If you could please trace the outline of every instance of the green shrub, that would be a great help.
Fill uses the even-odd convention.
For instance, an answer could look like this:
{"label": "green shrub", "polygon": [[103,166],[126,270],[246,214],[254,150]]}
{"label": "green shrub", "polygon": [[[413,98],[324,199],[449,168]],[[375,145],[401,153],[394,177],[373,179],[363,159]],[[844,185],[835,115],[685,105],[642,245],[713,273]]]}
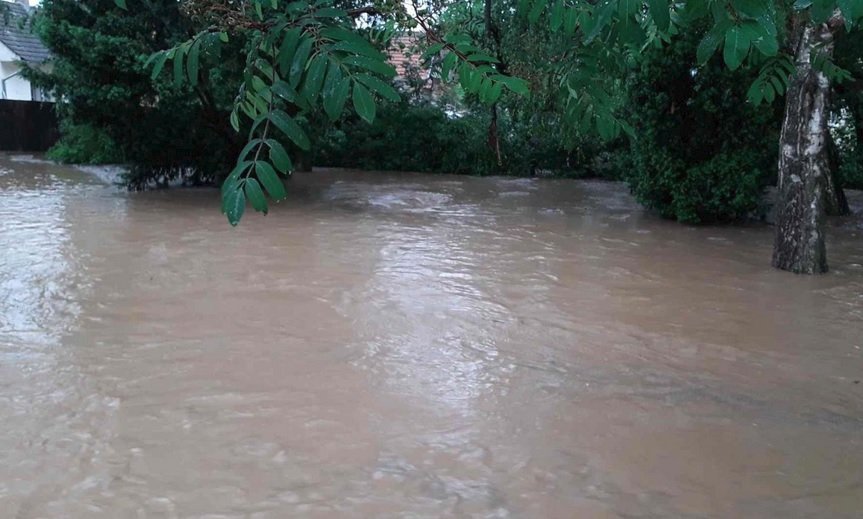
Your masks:
{"label": "green shrub", "polygon": [[370,125],[354,117],[347,118],[326,132],[318,144],[315,161],[318,165],[377,170],[389,170],[486,175],[500,172],[493,155],[486,143],[488,118],[472,115],[456,118],[450,118],[438,108],[429,106],[416,106],[405,103],[380,106],[375,123]]}
{"label": "green shrub", "polygon": [[622,141],[605,145],[596,139],[585,139],[569,151],[563,149],[556,117],[541,121],[536,118],[526,122],[514,120],[503,107],[499,109],[498,127],[501,155],[501,165],[488,145],[489,113],[487,109],[481,109],[456,117],[448,116],[438,107],[404,102],[380,107],[374,124],[370,125],[353,116],[339,122],[324,133],[317,143],[315,161],[317,165],[376,170],[391,170],[479,175],[501,175],[528,176],[538,171],[558,176],[618,178],[620,173],[617,157]]}
{"label": "green shrub", "polygon": [[635,137],[632,147],[632,166],[626,176],[635,197],[642,203],[666,217],[689,223],[727,222],[743,219],[757,211],[764,186],[775,180],[778,136],[781,125],[781,102],[756,107],[746,101],[746,92],[757,70],[728,71],[719,55],[703,66],[694,68],[698,31],[691,31],[666,47],[649,52],[629,81],[628,117],[635,127]]}
{"label": "green shrub", "polygon": [[118,164],[123,162],[124,158],[118,147],[105,131],[89,125],[75,125],[64,122],[61,125],[61,138],[47,151],[47,157],[58,162],[70,164]]}
{"label": "green shrub", "polygon": [[853,149],[840,155],[840,165],[838,171],[838,179],[841,186],[847,189],[854,189],[863,190],[863,152]]}

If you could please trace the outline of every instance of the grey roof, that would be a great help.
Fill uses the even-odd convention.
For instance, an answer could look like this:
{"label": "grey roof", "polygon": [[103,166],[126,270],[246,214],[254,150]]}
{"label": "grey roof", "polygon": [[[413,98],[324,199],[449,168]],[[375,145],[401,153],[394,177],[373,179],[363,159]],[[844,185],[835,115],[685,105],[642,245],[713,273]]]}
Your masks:
{"label": "grey roof", "polygon": [[[0,41],[24,61],[32,63],[42,63],[50,57],[50,53],[32,29],[29,17],[29,9],[18,3],[0,1]],[[4,13],[5,7],[9,10]]]}

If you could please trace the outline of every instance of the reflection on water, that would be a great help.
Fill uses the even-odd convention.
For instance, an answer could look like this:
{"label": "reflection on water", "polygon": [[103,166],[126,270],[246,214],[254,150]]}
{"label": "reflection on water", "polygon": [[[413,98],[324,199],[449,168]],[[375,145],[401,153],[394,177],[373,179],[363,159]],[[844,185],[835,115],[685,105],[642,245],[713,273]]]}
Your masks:
{"label": "reflection on water", "polygon": [[324,171],[297,176],[288,184],[292,195],[266,218],[251,214],[234,230],[219,216],[215,190],[125,194],[81,172],[36,161],[0,159],[0,424],[0,516],[18,518],[319,517],[858,517],[863,500],[863,319],[863,218],[835,222],[830,234],[831,275],[801,278],[769,269],[771,229],[759,226],[690,229],[644,214],[615,184]]}

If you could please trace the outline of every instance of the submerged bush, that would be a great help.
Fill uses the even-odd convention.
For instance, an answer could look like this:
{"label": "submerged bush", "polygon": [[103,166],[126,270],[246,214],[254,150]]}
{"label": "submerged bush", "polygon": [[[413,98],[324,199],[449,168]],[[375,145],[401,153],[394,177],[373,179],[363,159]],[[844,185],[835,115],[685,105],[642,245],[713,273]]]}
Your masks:
{"label": "submerged bush", "polygon": [[105,131],[90,125],[75,125],[64,121],[60,127],[61,137],[47,152],[47,157],[58,162],[70,164],[118,164],[124,161],[122,153],[116,144]]}

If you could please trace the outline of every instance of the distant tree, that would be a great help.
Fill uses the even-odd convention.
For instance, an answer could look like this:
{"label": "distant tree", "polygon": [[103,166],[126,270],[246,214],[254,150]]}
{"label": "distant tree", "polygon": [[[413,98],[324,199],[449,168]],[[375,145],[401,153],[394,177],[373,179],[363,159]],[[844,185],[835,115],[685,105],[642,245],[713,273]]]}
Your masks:
{"label": "distant tree", "polygon": [[35,17],[36,30],[53,55],[51,72],[32,69],[26,72],[31,81],[55,95],[57,109],[65,128],[80,142],[82,132],[104,132],[116,147],[116,155],[132,167],[127,183],[131,189],[178,179],[194,183],[210,182],[224,177],[235,155],[245,143],[230,127],[227,121],[235,91],[223,83],[225,78],[239,78],[241,74],[240,44],[221,58],[207,51],[205,60],[218,66],[208,71],[197,84],[178,86],[168,79],[152,81],[144,65],[149,54],[184,41],[193,31],[192,21],[181,13],[179,3],[172,0],[148,0],[129,12],[119,9],[112,0],[44,0]]}

